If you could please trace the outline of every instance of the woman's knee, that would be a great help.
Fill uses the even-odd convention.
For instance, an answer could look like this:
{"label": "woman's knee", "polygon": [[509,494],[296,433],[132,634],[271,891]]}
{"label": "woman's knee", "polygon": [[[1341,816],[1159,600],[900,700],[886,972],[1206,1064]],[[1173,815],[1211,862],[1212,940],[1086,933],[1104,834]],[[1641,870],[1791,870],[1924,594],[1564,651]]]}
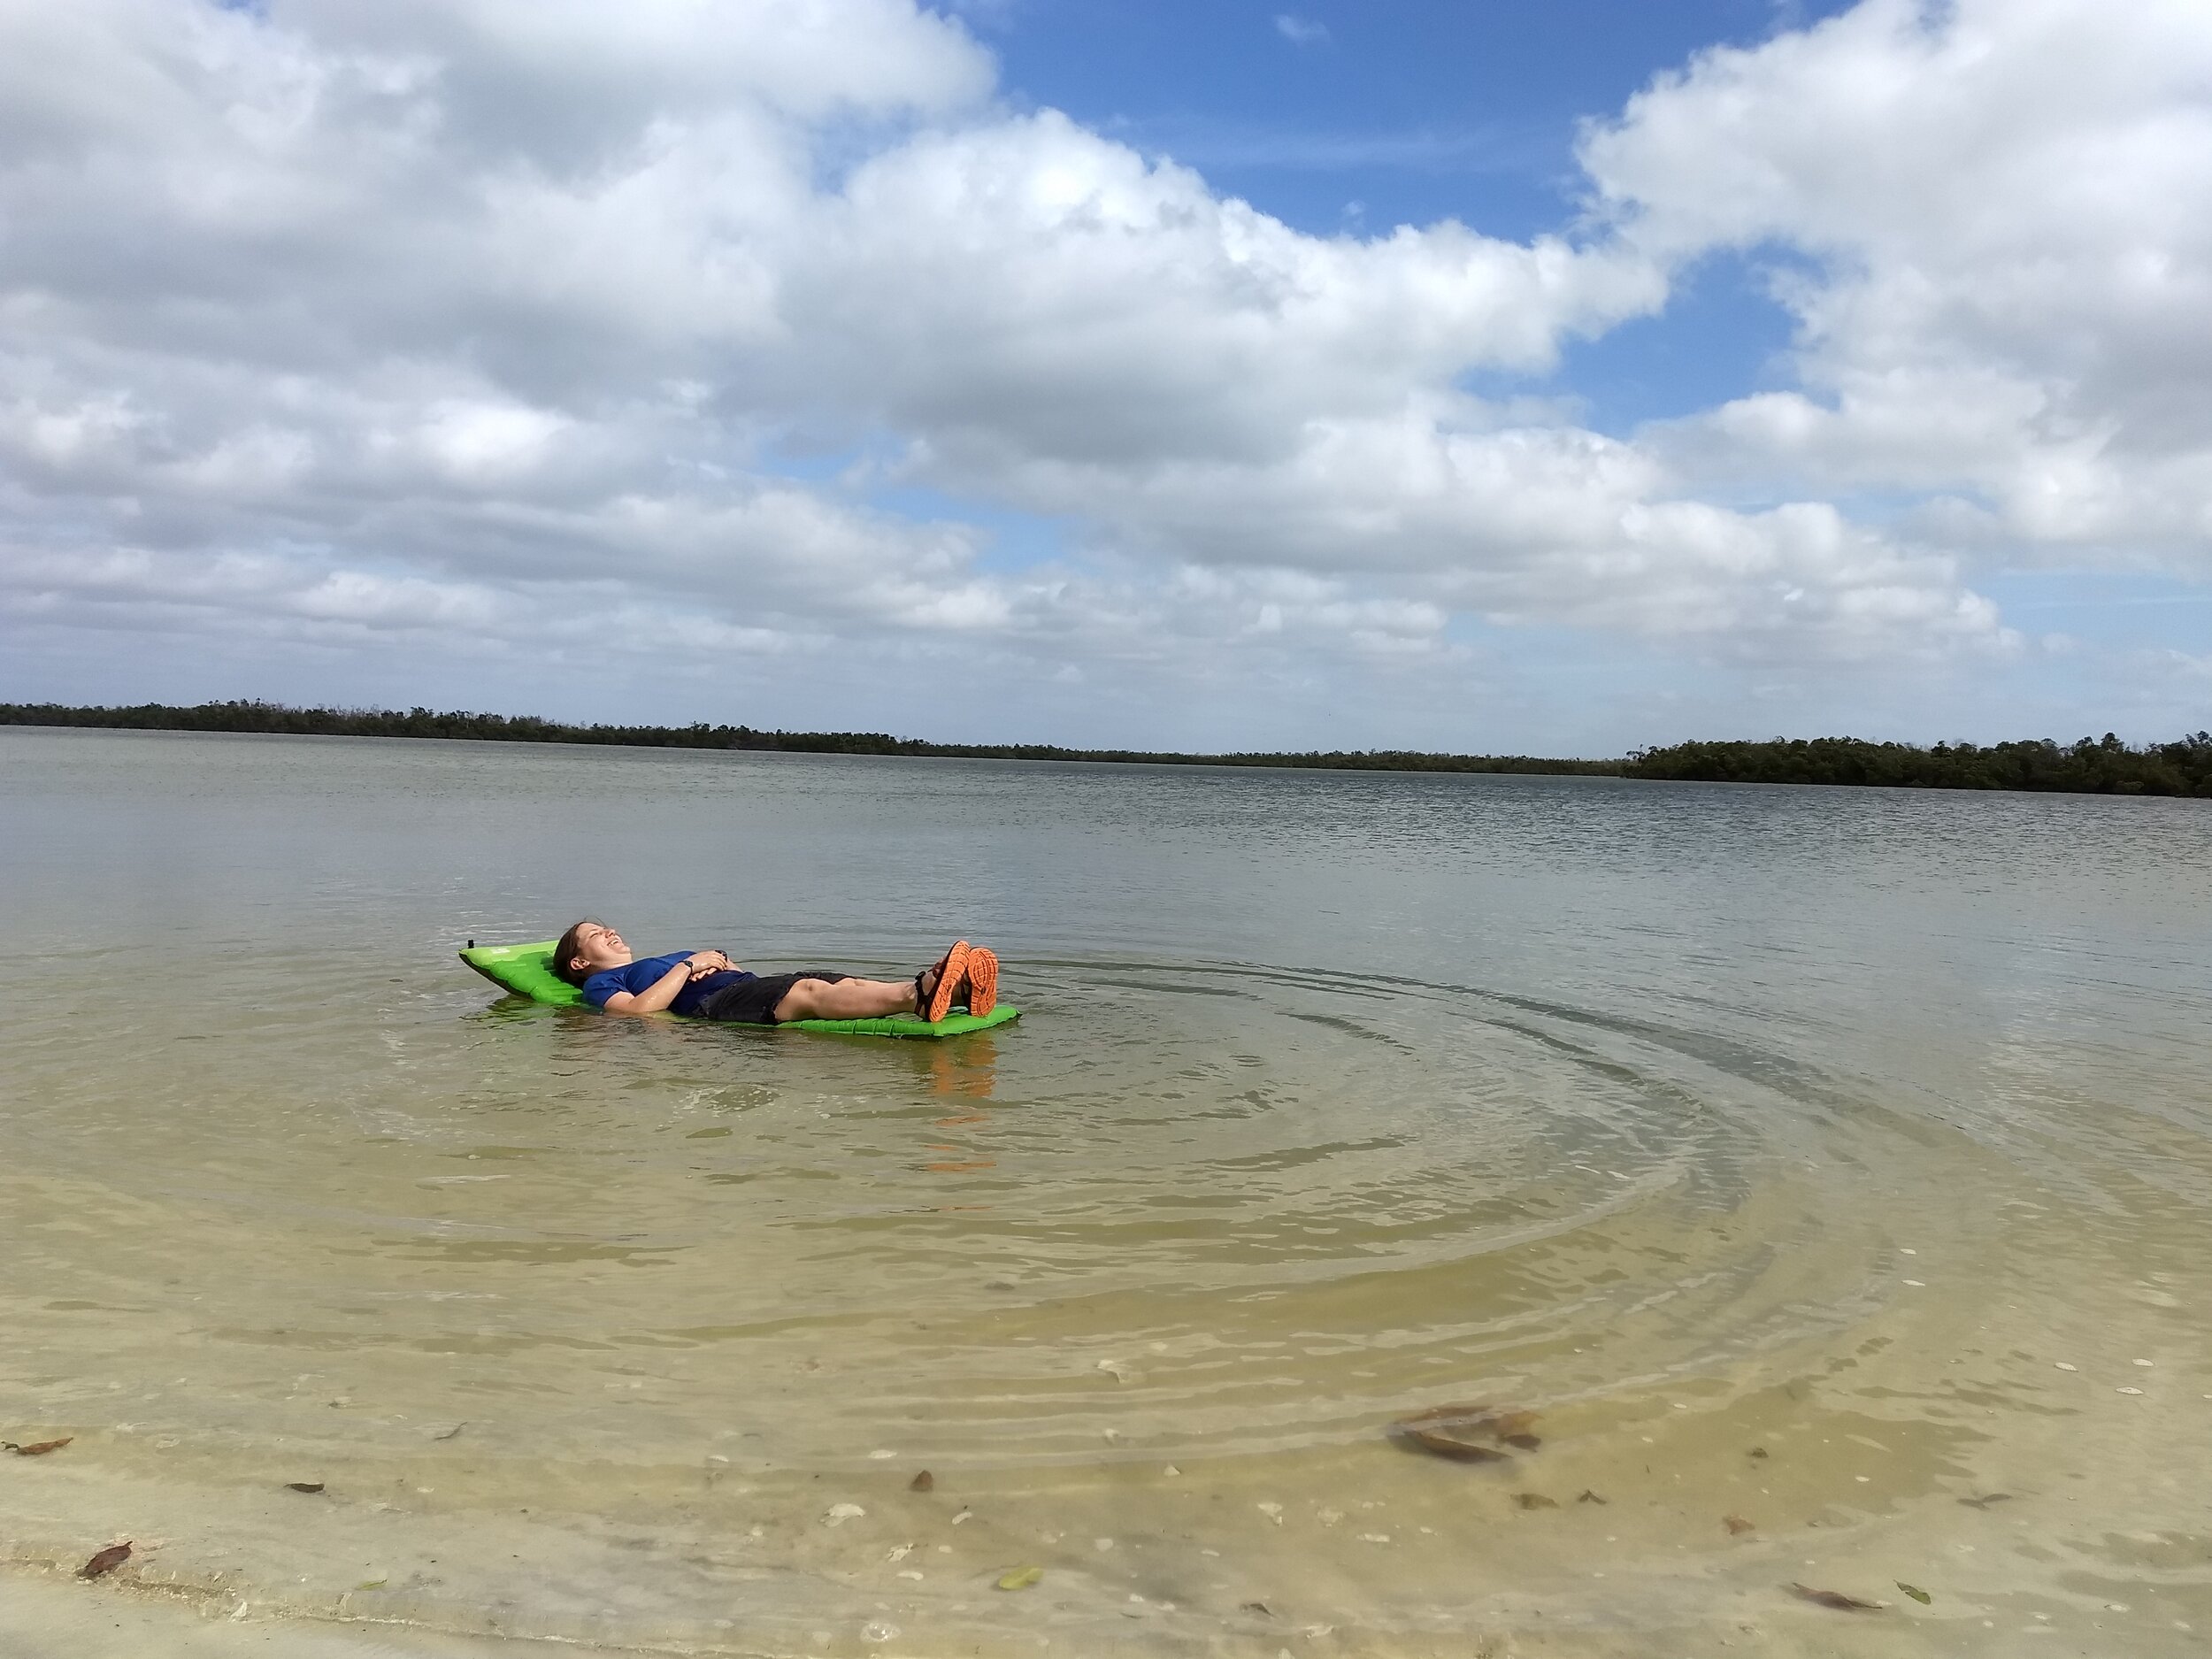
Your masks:
{"label": "woman's knee", "polygon": [[802,979],[793,984],[780,1001],[775,1010],[776,1018],[780,1022],[818,1017],[822,1011],[824,996],[831,988],[829,982],[813,979]]}

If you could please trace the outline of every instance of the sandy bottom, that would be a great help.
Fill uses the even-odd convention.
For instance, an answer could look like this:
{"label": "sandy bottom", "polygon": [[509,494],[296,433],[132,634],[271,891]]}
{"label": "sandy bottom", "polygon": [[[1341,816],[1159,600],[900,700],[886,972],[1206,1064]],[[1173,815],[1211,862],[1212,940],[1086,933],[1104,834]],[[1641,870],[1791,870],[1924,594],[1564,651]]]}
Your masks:
{"label": "sandy bottom", "polygon": [[[1869,1338],[1855,1363],[1775,1385],[1655,1391],[1627,1409],[1548,1414],[1546,1446],[1509,1466],[1465,1466],[1356,1444],[1298,1460],[1236,1457],[1173,1466],[1132,1455],[1056,1470],[947,1471],[918,1494],[900,1457],[809,1476],[707,1458],[687,1476],[691,1502],[665,1496],[670,1471],[572,1471],[603,1502],[528,1514],[457,1439],[425,1457],[417,1488],[294,1494],[277,1484],[153,1478],[57,1456],[0,1466],[0,1526],[19,1543],[0,1575],[0,1649],[14,1659],[220,1655],[482,1656],[559,1653],[815,1655],[1210,1655],[1226,1659],[1411,1659],[1548,1654],[1571,1659],[1712,1654],[1948,1655],[2200,1654],[2212,1622],[2212,1546],[2199,1457],[2212,1424],[2211,1381],[2156,1294],[2105,1329],[2108,1354],[2001,1306],[1930,1376],[1919,1358],[1953,1310],[1936,1303]],[[98,1514],[135,1516],[137,1555],[97,1584],[74,1580]],[[1787,1591],[1796,1582],[1886,1603],[1858,1614],[1807,1605]],[[997,1590],[1004,1573],[1041,1568],[1029,1587]]]}

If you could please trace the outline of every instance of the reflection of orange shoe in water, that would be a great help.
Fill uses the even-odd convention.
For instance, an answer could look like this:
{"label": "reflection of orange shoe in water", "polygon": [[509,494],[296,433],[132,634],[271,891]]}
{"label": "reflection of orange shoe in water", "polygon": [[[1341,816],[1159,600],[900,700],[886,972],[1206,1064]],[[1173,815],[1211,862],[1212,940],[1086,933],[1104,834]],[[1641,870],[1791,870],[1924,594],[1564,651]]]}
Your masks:
{"label": "reflection of orange shoe in water", "polygon": [[979,1017],[990,1014],[995,1007],[999,965],[995,954],[987,948],[974,947],[969,952],[966,966],[968,983],[967,1008],[970,1014]]}
{"label": "reflection of orange shoe in water", "polygon": [[964,940],[956,941],[935,966],[935,979],[925,1002],[921,996],[921,976],[917,977],[918,1014],[919,1018],[933,1023],[945,1018],[965,982],[971,946]]}

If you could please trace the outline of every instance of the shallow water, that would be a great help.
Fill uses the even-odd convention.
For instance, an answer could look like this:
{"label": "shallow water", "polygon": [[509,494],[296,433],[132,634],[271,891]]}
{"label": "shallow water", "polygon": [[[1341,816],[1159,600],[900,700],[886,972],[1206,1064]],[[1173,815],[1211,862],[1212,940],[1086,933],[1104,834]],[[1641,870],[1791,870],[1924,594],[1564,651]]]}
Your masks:
{"label": "shallow water", "polygon": [[[0,1470],[0,1635],[82,1653],[96,1607],[426,1645],[495,1633],[686,1653],[1702,1653],[1721,1640],[1793,1653],[2193,1652],[2212,1624],[2212,1518],[2200,1470],[2212,1418],[2211,811],[2200,803],[1631,784],[1602,780],[1344,775],[0,730],[0,877],[8,897],[0,1047],[0,1437],[74,1442]],[[452,957],[462,941],[544,937],[588,908],[650,949],[720,945],[748,964],[909,972],[957,932],[999,946],[1019,1024],[942,1045],[782,1035],[558,1012],[501,1000]],[[1538,1412],[1539,1447],[1465,1465],[1394,1445],[1394,1418],[1466,1401]],[[140,1554],[99,1587],[65,1582],[92,1548],[127,1535]],[[1791,1581],[1893,1605],[1848,1615],[1793,1599]]]}

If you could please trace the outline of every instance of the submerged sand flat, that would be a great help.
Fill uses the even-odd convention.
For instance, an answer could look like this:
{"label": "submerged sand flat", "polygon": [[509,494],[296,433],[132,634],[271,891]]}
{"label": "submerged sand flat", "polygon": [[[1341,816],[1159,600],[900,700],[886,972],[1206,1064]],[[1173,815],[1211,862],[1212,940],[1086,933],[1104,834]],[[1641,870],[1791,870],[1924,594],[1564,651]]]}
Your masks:
{"label": "submerged sand flat", "polygon": [[[1976,799],[1526,780],[1314,777],[8,732],[0,839],[30,949],[3,969],[0,1439],[72,1444],[0,1467],[0,1629],[11,1654],[660,1652],[711,1654],[1492,1654],[2197,1652],[2212,1621],[2212,1517],[2197,1465],[2212,1425],[2212,1150],[2200,1030],[2212,977],[2212,816],[2192,803]],[[955,927],[1000,943],[1030,1016],[1014,1031],[922,1048],[631,1024],[495,1003],[449,957],[458,934],[536,936],[588,903],[657,941],[895,971]],[[1534,1413],[1536,1444],[1469,1464],[1405,1449],[1387,1425],[1423,1408],[1473,1402]],[[611,874],[596,851],[673,803],[711,806],[668,871]],[[96,1584],[70,1574],[118,1537],[134,1557]],[[1795,1598],[1790,1583],[1889,1604],[1842,1613]],[[761,847],[800,859],[799,879],[756,880]],[[87,1022],[81,987],[138,987]]]}

